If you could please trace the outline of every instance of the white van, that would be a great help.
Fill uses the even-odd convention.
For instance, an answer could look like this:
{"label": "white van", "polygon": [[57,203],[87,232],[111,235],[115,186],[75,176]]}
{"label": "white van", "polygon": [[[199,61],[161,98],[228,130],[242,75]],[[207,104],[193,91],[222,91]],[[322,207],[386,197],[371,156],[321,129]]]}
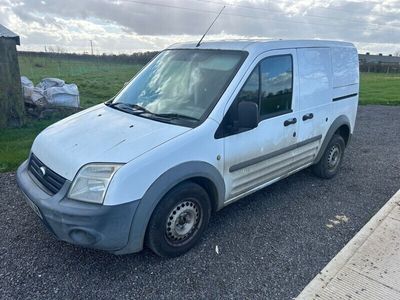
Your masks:
{"label": "white van", "polygon": [[61,240],[118,254],[138,252],[146,245],[160,256],[176,256],[190,249],[199,239],[206,227],[212,213],[241,198],[311,165],[317,175],[328,179],[336,174],[354,129],[358,100],[359,83],[358,56],[355,47],[351,43],[315,40],[305,41],[236,41],[204,42],[198,47],[194,44],[179,44],[164,50],[128,83],[113,99],[73,115],[48,127],[34,141],[29,158],[18,168],[17,181],[29,204],[49,229]]}

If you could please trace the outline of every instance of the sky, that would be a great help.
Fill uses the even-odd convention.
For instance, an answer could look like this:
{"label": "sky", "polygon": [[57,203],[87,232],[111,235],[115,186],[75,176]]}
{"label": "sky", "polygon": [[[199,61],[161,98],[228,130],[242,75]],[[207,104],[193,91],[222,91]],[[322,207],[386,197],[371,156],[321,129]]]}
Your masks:
{"label": "sky", "polygon": [[247,0],[81,0],[0,0],[0,23],[21,36],[21,45],[18,50],[35,51],[42,51],[51,49],[57,51],[82,53],[91,51],[90,40],[95,54],[116,54],[160,50],[174,43],[199,40],[220,10],[225,6],[223,12],[204,40],[248,38],[269,39],[328,39],[350,41],[356,45],[360,53],[400,54],[400,0],[359,1],[325,0],[285,0],[281,1]]}

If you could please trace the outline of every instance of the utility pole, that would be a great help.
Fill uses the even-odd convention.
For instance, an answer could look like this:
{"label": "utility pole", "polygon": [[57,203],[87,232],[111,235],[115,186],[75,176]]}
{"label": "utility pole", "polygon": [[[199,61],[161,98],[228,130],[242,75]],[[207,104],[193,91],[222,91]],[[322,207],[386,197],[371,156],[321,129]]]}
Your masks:
{"label": "utility pole", "polygon": [[91,50],[91,54],[93,57],[93,45],[92,40],[90,40]]}

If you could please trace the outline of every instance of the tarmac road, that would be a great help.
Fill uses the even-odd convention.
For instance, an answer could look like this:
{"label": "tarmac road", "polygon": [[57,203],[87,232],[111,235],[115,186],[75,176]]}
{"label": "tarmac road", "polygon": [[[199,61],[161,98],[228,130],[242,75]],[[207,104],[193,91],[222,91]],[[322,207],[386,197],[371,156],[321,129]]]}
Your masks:
{"label": "tarmac road", "polygon": [[[51,235],[24,201],[16,186],[14,173],[0,174],[0,299],[75,298],[119,299],[123,298],[174,299],[187,298],[290,299],[296,296],[307,284],[390,198],[400,187],[400,107],[360,106],[355,133],[346,154],[339,175],[330,180],[322,180],[313,176],[309,170],[305,170],[264,189],[233,204],[214,215],[203,239],[192,251],[177,259],[161,259],[147,250],[135,255],[115,256],[104,252],[76,247],[57,240]],[[219,254],[215,251],[218,245]]]}

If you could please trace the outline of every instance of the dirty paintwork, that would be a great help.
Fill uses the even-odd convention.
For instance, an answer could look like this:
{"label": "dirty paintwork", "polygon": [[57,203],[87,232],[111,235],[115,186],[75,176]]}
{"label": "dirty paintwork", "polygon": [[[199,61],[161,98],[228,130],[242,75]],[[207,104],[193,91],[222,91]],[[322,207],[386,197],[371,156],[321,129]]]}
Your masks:
{"label": "dirty paintwork", "polygon": [[189,128],[156,122],[116,110],[101,104],[96,109],[77,118],[73,116],[59,122],[43,131],[35,140],[32,147],[32,151],[41,161],[45,161],[48,167],[68,180],[72,180],[77,172],[83,165],[93,162],[110,162],[125,163],[171,139],[189,130]]}
{"label": "dirty paintwork", "polygon": [[[80,189],[89,193],[103,192],[96,205],[110,211],[123,205],[135,203],[135,210],[132,214],[130,235],[126,246],[114,253],[122,254],[140,251],[143,247],[146,228],[154,210],[172,188],[186,180],[191,180],[202,185],[208,192],[213,208],[217,210],[251,193],[315,163],[338,127],[344,125],[353,133],[358,102],[358,64],[353,56],[357,54],[353,45],[349,43],[328,41],[250,41],[238,42],[203,43],[197,48],[193,45],[178,45],[174,47],[197,50],[208,49],[234,49],[246,52],[246,58],[216,103],[209,106],[206,114],[192,126],[178,125],[140,117],[101,104],[65,119],[47,128],[34,141],[32,151],[45,166],[74,184],[82,178]],[[97,163],[95,167],[90,166],[85,169],[99,169],[101,174],[113,167],[113,173],[102,182],[96,175],[75,176],[82,167],[91,163]],[[243,125],[250,115],[235,111],[236,103],[244,100],[252,102],[252,117],[260,121],[248,126]],[[250,75],[258,65],[261,76],[245,98],[237,97]],[[346,58],[350,74],[346,75],[346,67],[337,59],[333,60],[339,66],[332,66],[332,53],[352,56]],[[43,194],[42,188],[36,185],[22,187],[33,194]],[[336,218],[328,224],[335,226],[337,222],[345,222],[344,218]],[[70,197],[60,191],[56,196],[62,200]],[[236,114],[224,119],[231,107]],[[286,63],[283,68],[277,58],[283,56]],[[87,204],[89,198],[73,199]],[[223,135],[216,137],[216,132],[222,128]],[[71,207],[71,211],[81,216],[81,212]],[[25,168],[18,176],[26,176]],[[33,180],[18,180],[24,184]],[[111,237],[103,237],[102,244],[108,244],[103,240]],[[98,163],[109,163],[107,167]],[[126,236],[120,236],[121,240],[126,240]],[[271,65],[262,63],[267,60]]]}

